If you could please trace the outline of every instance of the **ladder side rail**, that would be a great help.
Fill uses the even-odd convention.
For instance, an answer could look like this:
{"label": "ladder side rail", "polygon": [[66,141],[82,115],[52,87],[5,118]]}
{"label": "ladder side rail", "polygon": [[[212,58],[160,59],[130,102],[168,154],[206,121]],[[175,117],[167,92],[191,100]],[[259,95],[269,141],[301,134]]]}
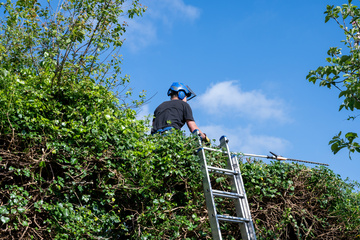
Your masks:
{"label": "ladder side rail", "polygon": [[240,205],[236,204],[236,210],[237,212],[241,212],[243,218],[245,218],[249,220],[249,221],[244,224],[240,224],[245,226],[246,235],[243,232],[241,228],[242,238],[242,239],[255,240],[256,240],[256,236],[254,227],[252,219],[251,213],[248,202],[244,185],[238,160],[237,156],[233,155],[231,158],[231,162],[233,167],[235,171],[239,172],[239,174],[235,175],[234,174],[234,179],[238,193],[245,197],[238,199],[239,204]]}
{"label": "ladder side rail", "polygon": [[[238,174],[231,176],[230,180],[231,188],[232,186],[232,191],[242,195],[245,196],[245,199],[241,198],[235,199],[235,206],[237,217],[247,219],[249,214],[246,214],[247,210],[248,210],[245,205],[246,205],[246,197],[244,189],[240,187],[242,185],[242,178],[239,178],[240,170],[238,163],[234,162],[228,145],[228,141],[226,137],[222,137],[220,141],[220,146],[226,149],[227,159],[227,163],[228,167],[231,171],[238,172],[239,174]],[[249,225],[244,222],[240,222],[242,223],[239,223],[241,235],[243,240],[251,240],[250,236],[250,232]]]}
{"label": "ladder side rail", "polygon": [[220,226],[216,209],[213,192],[210,179],[209,172],[206,161],[205,149],[203,148],[199,148],[198,150],[198,154],[201,161],[200,163],[201,167],[201,170],[203,174],[203,182],[204,194],[208,212],[208,215],[210,223],[212,234],[214,240],[222,240],[222,234],[221,236]]}
{"label": "ladder side rail", "polygon": [[241,209],[238,216],[245,218],[251,219],[250,209],[248,208],[248,204],[245,189],[243,183],[242,176],[241,176],[239,164],[237,162],[236,156],[231,156],[229,163],[235,171],[239,172],[240,173],[235,176],[234,175],[233,184],[233,191],[235,191],[243,196],[244,196],[244,200],[242,201],[239,200],[239,205],[235,205],[238,207],[241,206]]}

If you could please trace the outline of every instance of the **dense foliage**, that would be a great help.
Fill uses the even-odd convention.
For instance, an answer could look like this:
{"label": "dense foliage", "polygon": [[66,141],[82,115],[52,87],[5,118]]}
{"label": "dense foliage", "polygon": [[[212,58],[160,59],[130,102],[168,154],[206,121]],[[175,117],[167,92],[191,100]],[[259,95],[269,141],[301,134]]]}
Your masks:
{"label": "dense foliage", "polygon": [[[348,4],[344,4],[341,6],[328,5],[327,7],[325,21],[334,20],[344,32],[345,38],[342,42],[344,43],[345,49],[338,47],[332,47],[327,51],[328,56],[325,60],[330,64],[327,66],[321,66],[316,69],[310,71],[306,78],[311,82],[315,83],[318,82],[320,86],[331,88],[335,88],[340,91],[339,98],[343,98],[343,103],[340,105],[339,110],[345,109],[356,113],[360,108],[360,81],[359,77],[360,55],[360,8],[352,4],[352,0],[348,0]],[[358,133],[354,132],[349,132],[342,136],[341,130],[329,143],[334,154],[344,148],[348,148],[349,154],[356,152],[360,153],[360,146],[357,141]],[[357,113],[347,119],[349,120],[353,120],[359,116]]]}
{"label": "dense foliage", "polygon": [[358,183],[345,182],[337,175],[327,168],[323,167],[317,168],[309,168],[299,164],[275,162],[271,164],[265,164],[261,162],[255,162],[251,164],[244,164],[242,170],[247,194],[250,195],[250,201],[256,228],[260,239],[355,239],[360,238],[360,210],[359,205],[360,197],[360,193],[355,190],[359,187]]}
{"label": "dense foliage", "polygon": [[118,209],[112,200],[118,187],[122,184],[122,174],[117,171],[121,163],[121,159],[127,157],[127,152],[141,137],[144,127],[142,123],[134,120],[135,112],[129,109],[120,111],[116,106],[116,98],[103,87],[84,80],[77,83],[68,82],[63,88],[61,97],[53,93],[49,83],[38,81],[34,81],[31,77],[18,81],[9,75],[8,82],[10,86],[5,90],[1,90],[1,104],[0,115],[1,135],[0,139],[1,143],[0,153],[1,159],[1,221],[5,224],[4,233],[13,235],[15,239],[20,238],[22,233],[26,234],[28,227],[34,231],[28,231],[27,235],[64,238],[63,230],[72,239],[86,235],[91,236],[107,236],[106,229],[119,220],[116,213]]}
{"label": "dense foliage", "polygon": [[[85,154],[81,157],[77,155],[75,160],[70,156],[60,157],[65,153],[51,152],[45,155],[36,145],[29,151],[20,148],[21,137],[2,139],[1,154],[1,173],[2,177],[1,188],[1,237],[10,236],[16,239],[22,236],[29,238],[80,239],[84,238],[93,239],[105,238],[126,239],[210,239],[211,236],[203,194],[200,171],[197,157],[194,153],[197,141],[178,132],[164,136],[132,136],[134,128],[128,128],[129,134],[119,133],[120,139],[115,145],[87,158]],[[258,239],[353,239],[360,234],[360,194],[354,190],[355,183],[347,183],[327,168],[308,168],[302,165],[276,162],[269,164],[258,161],[252,162],[241,163],[241,167]],[[239,239],[239,226],[232,224],[221,225],[227,239]],[[210,163],[223,168],[225,161],[218,155],[208,155]],[[216,188],[225,190],[229,187],[225,178],[217,178],[215,184]],[[218,203],[226,213],[232,214],[231,202],[223,201]]]}
{"label": "dense foliage", "polygon": [[[136,113],[130,106],[140,105],[144,98],[133,101],[129,100],[130,90],[123,96],[117,95],[113,87],[119,84],[124,88],[128,78],[120,78],[119,62],[114,58],[109,58],[109,63],[102,62],[99,54],[122,44],[120,37],[126,26],[118,23],[120,15],[125,12],[130,17],[141,13],[143,9],[136,0],[125,9],[123,1],[88,0],[84,1],[64,1],[61,7],[43,7],[36,1],[20,1],[0,3],[6,11],[0,26],[0,239],[211,239],[210,231],[202,188],[200,167],[195,153],[197,142],[177,131],[167,135],[147,135],[149,122],[136,119]],[[310,169],[301,165],[275,162],[270,164],[249,160],[241,166],[257,234],[259,239],[352,239],[360,236],[360,195],[355,190],[357,184],[344,181],[327,168]],[[237,225],[226,224],[222,226],[227,239],[238,239],[239,229]],[[220,167],[225,163],[219,153],[209,153],[209,162]],[[214,183],[218,189],[228,189],[227,179],[219,177]],[[231,214],[231,202],[219,201],[225,212]]]}

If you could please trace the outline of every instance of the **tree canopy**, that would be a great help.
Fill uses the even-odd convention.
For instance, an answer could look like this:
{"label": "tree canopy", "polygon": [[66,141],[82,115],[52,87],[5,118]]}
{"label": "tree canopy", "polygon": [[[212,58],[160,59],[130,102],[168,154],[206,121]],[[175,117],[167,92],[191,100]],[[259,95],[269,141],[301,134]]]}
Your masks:
{"label": "tree canopy", "polygon": [[[339,110],[345,109],[355,113],[360,109],[360,44],[360,9],[356,6],[352,4],[352,0],[349,0],[348,3],[341,6],[328,5],[325,14],[325,22],[333,19],[344,32],[345,38],[342,42],[344,43],[345,49],[337,47],[330,47],[327,53],[329,57],[325,60],[331,65],[325,66],[320,66],[315,70],[311,70],[307,76],[308,81],[315,83],[318,82],[320,86],[331,88],[337,88],[340,92],[338,97],[344,99],[343,103],[340,105]],[[360,146],[356,139],[358,138],[358,133],[354,132],[347,132],[343,138],[341,130],[329,143],[334,154],[344,148],[348,148],[349,154],[356,152],[360,153]],[[349,120],[355,120],[358,116],[357,112],[355,114],[347,119]]]}

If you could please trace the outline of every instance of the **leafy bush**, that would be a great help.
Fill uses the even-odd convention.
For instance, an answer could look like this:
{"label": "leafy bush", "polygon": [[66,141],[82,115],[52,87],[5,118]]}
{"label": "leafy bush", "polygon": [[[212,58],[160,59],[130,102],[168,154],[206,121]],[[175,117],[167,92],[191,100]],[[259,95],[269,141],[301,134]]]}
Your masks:
{"label": "leafy bush", "polygon": [[334,174],[330,169],[324,167],[314,168],[309,168],[299,164],[275,162],[270,164],[266,164],[260,161],[256,161],[251,164],[247,163],[243,165],[242,171],[255,225],[260,239],[353,239],[360,234],[360,221],[359,217],[360,211],[359,205],[360,195],[356,190],[360,185],[357,183],[347,182],[342,180],[339,175]]}
{"label": "leafy bush", "polygon": [[[197,147],[195,141],[179,132],[175,132],[166,136],[144,136],[138,141],[134,140],[130,148],[112,152],[112,157],[94,160],[89,159],[86,170],[83,165],[59,164],[51,153],[46,156],[46,164],[43,168],[15,167],[14,163],[24,163],[20,160],[15,161],[4,154],[2,163],[7,163],[7,172],[1,171],[6,180],[2,182],[2,193],[1,220],[14,236],[20,236],[24,229],[32,229],[29,235],[62,239],[66,237],[73,238],[88,238],[95,239],[99,237],[130,239],[206,239],[211,237],[203,195],[200,170],[194,151]],[[353,190],[356,184],[345,182],[327,168],[318,168],[310,169],[301,165],[275,162],[268,165],[260,161],[240,164],[257,233],[259,239],[306,239],[327,238],[347,239],[356,237],[359,233],[359,194]],[[236,239],[240,234],[237,225],[226,224],[221,227],[227,239]],[[208,157],[212,163],[222,167],[218,155],[213,155]],[[226,180],[218,180],[215,185],[226,190]],[[231,213],[231,207],[225,201],[222,205]],[[45,170],[49,172],[53,171],[59,174],[44,174]],[[79,177],[74,177],[82,172]]]}
{"label": "leafy bush", "polygon": [[1,181],[2,223],[6,225],[5,232],[18,231],[17,237],[28,229],[37,229],[27,234],[60,238],[67,236],[71,238],[76,238],[100,236],[107,236],[110,228],[116,222],[120,222],[119,217],[114,213],[119,210],[114,199],[117,186],[122,186],[122,175],[120,169],[122,160],[140,139],[144,137],[145,127],[142,121],[135,121],[135,111],[130,109],[119,109],[114,95],[105,88],[90,81],[68,82],[63,85],[60,97],[57,91],[53,91],[50,84],[30,76],[20,81],[6,79],[10,85],[8,89],[1,90],[0,99],[3,104],[0,110],[1,136]]}

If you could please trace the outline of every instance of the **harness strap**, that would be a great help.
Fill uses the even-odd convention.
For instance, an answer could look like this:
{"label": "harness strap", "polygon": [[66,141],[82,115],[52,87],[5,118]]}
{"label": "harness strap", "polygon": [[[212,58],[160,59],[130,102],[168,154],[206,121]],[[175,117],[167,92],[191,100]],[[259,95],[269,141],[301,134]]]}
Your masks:
{"label": "harness strap", "polygon": [[162,134],[167,131],[174,129],[174,127],[165,127],[167,128],[160,129],[155,132],[155,133],[159,133]]}

